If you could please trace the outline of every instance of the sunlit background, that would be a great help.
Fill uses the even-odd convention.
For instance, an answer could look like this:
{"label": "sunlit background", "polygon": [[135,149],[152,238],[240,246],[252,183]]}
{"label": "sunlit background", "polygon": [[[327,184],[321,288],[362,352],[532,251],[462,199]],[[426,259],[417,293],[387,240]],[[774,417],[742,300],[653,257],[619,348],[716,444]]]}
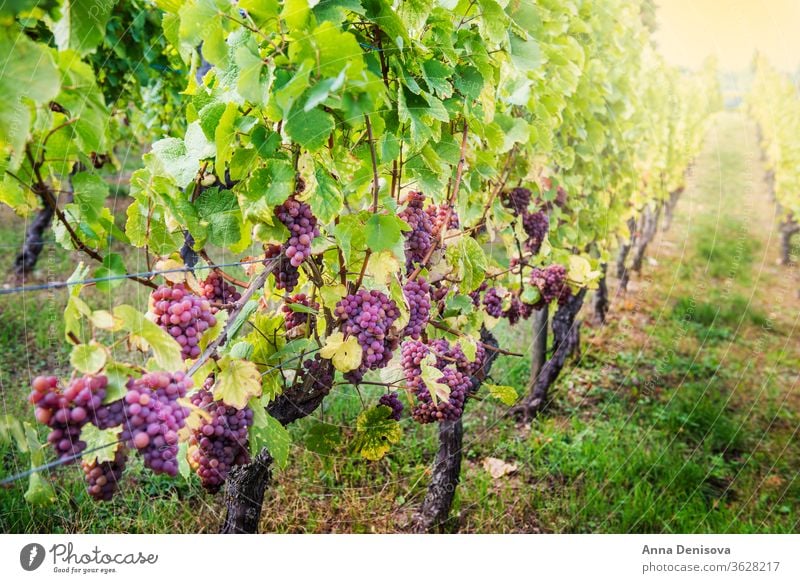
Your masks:
{"label": "sunlit background", "polygon": [[654,0],[657,5],[656,19],[657,25],[656,38],[661,51],[669,63],[692,69],[698,69],[707,57],[715,56],[721,70],[728,72],[744,72],[750,65],[753,55],[757,51],[765,54],[773,66],[786,72],[797,73],[800,62],[800,0]]}

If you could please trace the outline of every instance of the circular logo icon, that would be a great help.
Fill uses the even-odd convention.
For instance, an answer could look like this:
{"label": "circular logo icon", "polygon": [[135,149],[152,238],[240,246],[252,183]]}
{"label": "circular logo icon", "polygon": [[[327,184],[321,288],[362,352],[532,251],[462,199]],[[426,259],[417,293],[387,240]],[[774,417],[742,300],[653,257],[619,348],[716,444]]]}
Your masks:
{"label": "circular logo icon", "polygon": [[20,553],[20,563],[23,569],[27,571],[33,571],[40,567],[45,558],[45,550],[43,546],[37,543],[30,543],[23,547]]}

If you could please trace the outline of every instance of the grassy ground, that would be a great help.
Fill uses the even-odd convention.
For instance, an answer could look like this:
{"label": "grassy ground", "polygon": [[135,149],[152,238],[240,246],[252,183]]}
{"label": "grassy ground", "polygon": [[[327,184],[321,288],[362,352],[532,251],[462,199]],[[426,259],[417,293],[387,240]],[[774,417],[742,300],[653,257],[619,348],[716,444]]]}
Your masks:
{"label": "grassy ground", "polygon": [[[735,113],[720,116],[697,163],[670,230],[653,241],[642,275],[632,281],[627,296],[614,298],[607,326],[583,331],[583,354],[566,369],[554,391],[550,412],[527,427],[504,417],[505,408],[489,402],[472,402],[465,417],[465,461],[450,528],[468,532],[789,532],[798,531],[800,395],[796,386],[799,352],[793,337],[799,305],[796,268],[779,267],[774,207],[765,188],[753,125]],[[435,428],[405,421],[403,443],[380,462],[365,462],[348,450],[346,439],[332,454],[321,455],[294,445],[288,468],[277,473],[274,486],[268,493],[261,525],[265,532],[391,532],[405,530],[424,493],[436,445]],[[23,486],[0,492],[0,526],[3,531],[158,532],[215,531],[224,510],[219,499],[204,494],[195,482],[154,478],[134,466],[120,496],[110,505],[95,505],[83,492],[77,467],[59,472],[59,502],[52,508],[30,508],[22,499]],[[5,410],[26,419],[33,417],[22,401],[29,375],[67,363],[58,332],[62,295],[48,299],[0,297],[0,385]],[[291,427],[297,443],[324,423],[346,426],[360,407],[360,397],[349,387],[339,387],[320,413]],[[494,382],[524,387],[529,373],[527,360],[503,356],[494,366]],[[508,348],[525,351],[530,343],[530,328],[524,324],[512,329],[501,327],[497,333]],[[516,471],[494,480],[482,465],[488,456],[516,465]],[[22,228],[1,216],[0,246],[18,243]],[[3,475],[25,467],[11,450],[0,450]],[[68,273],[70,264],[64,253],[54,252],[54,272]]]}

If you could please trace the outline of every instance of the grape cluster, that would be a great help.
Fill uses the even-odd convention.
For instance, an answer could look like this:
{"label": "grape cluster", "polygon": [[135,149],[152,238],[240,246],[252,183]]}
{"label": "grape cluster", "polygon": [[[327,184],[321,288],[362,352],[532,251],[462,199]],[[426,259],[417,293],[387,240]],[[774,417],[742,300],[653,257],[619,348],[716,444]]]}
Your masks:
{"label": "grape cluster", "polygon": [[152,312],[156,318],[156,322],[173,337],[181,346],[183,359],[196,358],[202,353],[198,344],[203,332],[216,324],[216,319],[211,310],[210,302],[206,299],[193,294],[181,283],[173,286],[161,285],[152,293]]}
{"label": "grape cluster", "polygon": [[378,404],[389,407],[391,409],[390,418],[400,421],[403,410],[403,405],[399,398],[398,392],[389,392],[380,397]]}
{"label": "grape cluster", "polygon": [[125,404],[123,399],[120,399],[98,407],[94,412],[91,422],[100,429],[103,430],[121,425],[125,419]]}
{"label": "grape cluster", "polygon": [[415,340],[411,340],[404,343],[401,350],[401,365],[404,371],[406,382],[417,398],[417,404],[412,411],[412,418],[421,423],[429,423],[434,421],[453,420],[460,418],[466,397],[471,385],[469,377],[455,368],[448,366],[441,368],[442,376],[438,381],[447,385],[450,389],[450,394],[447,400],[437,399],[435,406],[428,389],[421,377],[421,364],[429,353],[430,348],[421,342]]}
{"label": "grape cluster", "polygon": [[[556,197],[554,201],[555,205],[562,208],[566,206],[567,198],[567,192],[563,187],[559,185],[556,190]],[[542,180],[542,186],[543,190],[548,191],[552,190],[552,181],[550,177],[544,177]],[[547,203],[548,208],[552,207],[552,203]]]}
{"label": "grape cluster", "polygon": [[492,287],[487,290],[484,296],[483,303],[487,314],[495,318],[499,318],[503,315],[502,300],[496,288]]}
{"label": "grape cluster", "polygon": [[273,273],[275,280],[275,285],[277,289],[284,289],[290,292],[296,287],[299,280],[299,269],[291,264],[284,256],[282,246],[278,245],[267,245],[265,249],[265,261],[278,258],[278,264],[277,268]]}
{"label": "grape cluster", "polygon": [[567,272],[565,267],[559,264],[553,264],[544,268],[533,268],[530,278],[530,282],[539,289],[541,300],[534,306],[537,310],[548,305],[554,300],[558,300],[559,304],[563,304],[570,296],[571,292],[566,280],[567,276]]}
{"label": "grape cluster", "polygon": [[[459,228],[459,219],[455,209],[445,204],[430,205],[426,208],[426,212],[430,218],[433,227],[432,232],[435,239],[440,236],[443,226],[445,231]],[[445,221],[448,222],[445,228]]]}
{"label": "grape cluster", "polygon": [[59,390],[57,377],[52,376],[38,376],[33,381],[29,401],[36,406],[35,415],[37,421],[48,426],[51,430],[47,439],[60,459],[67,459],[81,453],[86,447],[86,442],[80,440],[81,430],[84,425],[91,420],[96,410],[101,404],[106,392],[107,380],[106,376],[86,376],[74,379],[63,392]]}
{"label": "grape cluster", "polygon": [[509,308],[503,312],[503,316],[508,320],[511,325],[514,325],[522,319],[524,320],[529,318],[532,314],[535,305],[522,302],[516,295],[512,295]]}
{"label": "grape cluster", "polygon": [[503,192],[502,201],[503,205],[510,209],[515,215],[520,216],[527,212],[528,207],[531,201],[531,192],[529,189],[522,187],[518,187],[504,193]]}
{"label": "grape cluster", "polygon": [[338,302],[335,309],[335,315],[342,320],[342,330],[346,336],[355,336],[363,351],[361,367],[345,374],[349,382],[359,383],[367,370],[380,368],[386,365],[391,358],[391,352],[397,345],[397,340],[389,332],[400,313],[396,303],[378,290],[362,290],[358,292],[347,296]]}
{"label": "grape cluster", "polygon": [[523,228],[528,238],[525,243],[526,249],[535,254],[538,253],[549,229],[549,219],[547,214],[541,211],[534,212],[525,212],[523,215]]}
{"label": "grape cluster", "polygon": [[240,410],[215,400],[209,389],[213,386],[213,377],[209,377],[202,389],[191,396],[191,401],[194,406],[201,408],[209,414],[210,418],[201,417],[200,426],[192,431],[189,441],[189,459],[204,488],[211,492],[217,492],[226,479],[229,472],[234,465],[241,465],[249,462],[248,441],[248,428],[253,424],[253,411],[248,406]]}
{"label": "grape cluster", "polygon": [[479,287],[468,294],[472,302],[473,306],[479,307],[481,302],[480,296],[482,292],[486,291],[488,285],[484,280]]}
{"label": "grape cluster", "polygon": [[96,458],[91,462],[83,461],[82,466],[85,476],[87,487],[87,491],[92,498],[99,501],[110,501],[118,489],[121,478],[125,468],[128,456],[128,449],[121,445],[116,451],[114,459],[110,461],[98,462]]}
{"label": "grape cluster", "polygon": [[313,314],[305,312],[292,310],[291,304],[298,304],[312,309],[318,312],[320,305],[316,302],[312,302],[306,294],[299,293],[289,297],[281,309],[284,315],[284,320],[287,333],[303,325],[303,334],[307,331],[305,324],[310,321],[313,328],[315,318]]}
{"label": "grape cluster", "polygon": [[327,394],[333,385],[334,379],[334,369],[330,360],[322,359],[318,353],[312,358],[306,359],[303,363],[298,372],[298,382],[301,386],[305,385],[307,380],[311,379],[308,388],[309,392],[315,394]]}
{"label": "grape cluster", "polygon": [[405,232],[405,247],[408,271],[412,270],[415,264],[421,264],[434,243],[434,227],[430,215],[424,210],[425,195],[419,192],[409,192],[407,200],[407,206],[397,215],[410,226],[411,230]]}
{"label": "grape cluster", "polygon": [[[218,302],[223,304],[227,304],[235,302],[241,298],[241,294],[233,284],[226,283],[220,273],[216,271],[211,271],[207,278],[201,284],[202,292],[202,296],[211,302]],[[218,312],[219,308],[212,306],[211,311],[213,315]]]}
{"label": "grape cluster", "polygon": [[173,477],[177,474],[178,432],[183,427],[189,410],[178,403],[178,399],[185,396],[192,383],[191,379],[182,372],[171,373],[161,372],[146,373],[141,378],[129,381],[128,390],[124,398],[124,414],[125,418],[121,438],[130,447],[134,447],[143,455],[144,465],[156,473],[164,473]]}
{"label": "grape cluster", "polygon": [[428,322],[430,316],[431,302],[431,287],[421,276],[416,279],[408,282],[403,287],[404,295],[409,305],[409,320],[407,325],[404,330],[405,335],[415,339],[419,339]]}
{"label": "grape cluster", "polygon": [[317,220],[308,204],[298,201],[293,194],[282,204],[275,207],[275,213],[277,217],[289,231],[291,237],[283,247],[283,252],[289,260],[292,267],[297,268],[311,255],[311,241],[320,234],[317,224]]}

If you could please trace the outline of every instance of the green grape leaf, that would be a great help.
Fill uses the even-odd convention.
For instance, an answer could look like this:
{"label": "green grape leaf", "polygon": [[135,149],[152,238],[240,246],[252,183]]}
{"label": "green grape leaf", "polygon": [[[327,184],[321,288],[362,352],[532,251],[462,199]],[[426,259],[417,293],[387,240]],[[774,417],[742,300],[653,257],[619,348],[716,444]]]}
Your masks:
{"label": "green grape leaf", "polygon": [[504,404],[510,406],[514,404],[518,398],[518,394],[515,388],[511,386],[488,384],[486,385],[490,395]]}
{"label": "green grape leaf", "polygon": [[243,409],[250,398],[260,396],[262,390],[261,377],[256,365],[248,361],[232,359],[226,356],[219,360],[220,371],[217,375],[213,391],[215,399],[221,400],[227,405],[239,409]]}
{"label": "green grape leaf", "polygon": [[[254,423],[250,428],[249,432],[250,452],[254,458],[265,446],[275,461],[276,465],[281,469],[286,467],[288,461],[289,451],[291,444],[291,436],[284,426],[276,419],[268,414],[263,415],[264,424],[255,423],[257,417],[254,417]],[[261,415],[257,419],[262,419]]]}
{"label": "green grape leaf", "polygon": [[308,431],[304,442],[308,450],[321,455],[328,455],[335,451],[341,443],[341,432],[338,426],[321,422],[316,422]]}
{"label": "green grape leaf", "polygon": [[123,328],[133,336],[144,341],[152,350],[156,361],[159,367],[167,371],[177,371],[183,369],[183,362],[180,344],[168,333],[131,306],[121,305],[113,308],[113,315],[123,321]]}
{"label": "green grape leaf", "polygon": [[421,378],[428,389],[431,399],[433,405],[436,406],[439,400],[448,401],[451,390],[447,384],[441,382],[442,377],[442,372],[437,368],[427,361],[432,359],[428,359],[420,364],[421,372]]}
{"label": "green grape leaf", "polygon": [[327,224],[333,221],[341,212],[343,208],[344,198],[338,183],[324,168],[316,167],[314,174],[317,184],[317,188],[314,193],[307,201],[314,213],[322,224]]}
{"label": "green grape leaf", "polygon": [[459,290],[463,295],[478,288],[485,278],[488,262],[484,252],[479,243],[471,237],[461,237],[456,244],[448,247],[446,253],[448,263],[457,270],[459,281]]}
{"label": "green grape leaf", "polygon": [[231,158],[232,153],[236,145],[236,129],[235,125],[236,121],[240,116],[236,103],[228,103],[215,129],[216,161],[216,168],[221,169],[225,168]]}
{"label": "green grape leaf", "polygon": [[342,372],[348,372],[357,369],[361,363],[363,351],[355,336],[351,336],[345,340],[344,335],[340,332],[335,332],[326,339],[325,346],[319,351],[322,358],[330,359],[336,369]]}
{"label": "green grape leaf", "polygon": [[391,409],[384,405],[363,411],[358,417],[356,423],[356,431],[354,446],[361,456],[372,461],[381,460],[389,450],[391,445],[398,443],[402,437],[402,429],[399,423],[390,417]]}
{"label": "green grape leaf", "polygon": [[209,188],[202,193],[195,203],[199,217],[207,223],[207,241],[213,245],[225,248],[229,248],[240,241],[242,237],[242,227],[243,217],[235,194],[228,190],[220,190],[216,188]]}
{"label": "green grape leaf", "polygon": [[94,341],[88,344],[80,344],[73,347],[70,358],[70,363],[77,371],[87,374],[93,374],[99,372],[105,364],[107,359],[107,351],[103,346]]}
{"label": "green grape leaf", "polygon": [[301,108],[296,108],[290,113],[285,126],[286,133],[294,142],[312,152],[318,150],[325,145],[335,126],[331,115],[317,108],[306,112]]}
{"label": "green grape leaf", "polygon": [[365,226],[366,245],[374,253],[378,253],[382,251],[391,251],[400,244],[403,238],[402,232],[410,230],[408,224],[395,215],[376,215],[370,217]]}
{"label": "green grape leaf", "polygon": [[59,50],[73,49],[82,55],[92,52],[103,39],[107,23],[112,10],[116,4],[116,0],[105,0],[101,2],[94,0],[65,0],[60,9],[61,18],[53,23],[52,31]]}
{"label": "green grape leaf", "polygon": [[[96,278],[102,278],[125,275],[127,272],[121,256],[115,253],[108,253],[103,259],[101,266],[96,269],[93,275]],[[106,281],[99,281],[95,284],[98,291],[106,294],[123,283],[123,279]]]}

